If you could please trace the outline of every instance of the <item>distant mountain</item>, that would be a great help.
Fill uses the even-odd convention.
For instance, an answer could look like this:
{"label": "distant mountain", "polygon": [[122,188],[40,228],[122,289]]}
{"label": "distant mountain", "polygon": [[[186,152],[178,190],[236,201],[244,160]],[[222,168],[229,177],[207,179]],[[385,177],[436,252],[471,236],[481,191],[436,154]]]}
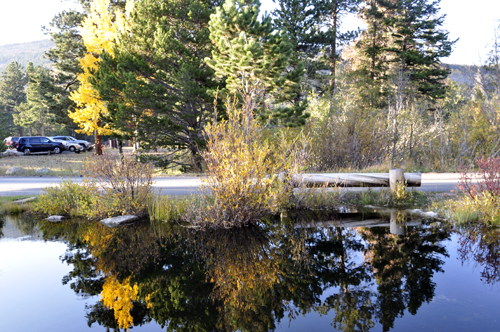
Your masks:
{"label": "distant mountain", "polygon": [[[48,40],[44,40],[26,43],[13,44],[0,46],[0,72],[3,72],[8,64],[13,61],[17,61],[25,67],[29,62],[33,62],[36,65],[48,65],[50,62],[42,56],[45,54],[43,53],[55,45],[52,41],[47,39]],[[465,83],[469,85],[474,85],[474,78],[477,73],[478,68],[477,66],[469,65],[445,64],[447,66],[451,69],[450,79],[459,83]]]}
{"label": "distant mountain", "polygon": [[6,67],[10,62],[15,61],[21,64],[25,67],[29,62],[33,62],[34,65],[47,65],[51,62],[43,57],[44,53],[49,49],[55,45],[51,40],[41,40],[43,41],[38,41],[26,43],[13,44],[5,45],[0,46],[0,72],[3,72]]}
{"label": "distant mountain", "polygon": [[464,83],[471,86],[475,84],[474,78],[477,74],[478,70],[478,66],[472,65],[464,65],[450,64],[446,64],[451,70],[450,79],[458,83]]}

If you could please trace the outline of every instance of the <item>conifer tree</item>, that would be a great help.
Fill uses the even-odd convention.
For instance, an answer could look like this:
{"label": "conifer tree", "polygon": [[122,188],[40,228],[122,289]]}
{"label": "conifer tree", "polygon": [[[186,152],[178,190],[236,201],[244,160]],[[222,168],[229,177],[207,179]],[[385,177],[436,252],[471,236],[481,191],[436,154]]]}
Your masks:
{"label": "conifer tree", "polygon": [[6,126],[6,128],[10,134],[14,134],[17,129],[20,136],[23,135],[22,127],[14,127],[13,117],[17,112],[17,107],[26,100],[26,95],[25,88],[29,79],[20,64],[16,62],[11,62],[0,76],[0,111],[1,117]]}
{"label": "conifer tree", "polygon": [[34,66],[29,62],[25,72],[29,79],[29,83],[26,89],[26,101],[21,104],[17,107],[17,114],[14,115],[14,123],[19,126],[30,129],[31,136],[34,128],[40,135],[44,136],[47,134],[45,130],[49,127],[62,127],[68,119],[67,114],[63,114],[53,113],[52,111],[57,108],[52,105],[57,102],[53,98],[52,88],[54,87],[53,80],[49,69],[39,66]]}
{"label": "conifer tree", "polygon": [[358,45],[361,54],[369,59],[370,67],[366,68],[370,73],[372,80],[378,75],[383,82],[387,82],[389,74],[407,75],[417,94],[431,101],[443,98],[445,91],[444,79],[449,75],[449,70],[441,65],[440,58],[449,56],[454,42],[448,39],[448,33],[440,29],[444,21],[445,15],[438,16],[439,6],[439,1],[421,0],[369,0],[364,13],[368,28],[362,40]]}
{"label": "conifer tree", "polygon": [[290,64],[294,69],[301,61],[305,63],[306,75],[310,78],[315,78],[317,69],[322,69],[318,62],[314,60],[319,54],[323,46],[323,32],[320,30],[322,17],[322,6],[320,0],[274,0],[279,6],[272,13],[276,29],[282,31],[287,31],[292,47],[292,55],[290,59]]}
{"label": "conifer tree", "polygon": [[[104,52],[92,83],[99,94],[107,103],[108,114],[102,119],[118,130],[115,134],[123,138],[137,138],[145,149],[166,148],[173,152],[182,150],[191,152],[191,163],[196,169],[201,169],[201,159],[198,152],[204,145],[202,131],[206,123],[212,119],[214,94],[219,84],[215,80],[214,71],[203,62],[204,58],[210,55],[211,45],[208,29],[209,18],[214,9],[214,2],[210,0],[141,0],[136,2],[135,8],[130,17],[130,28],[127,33],[121,34],[112,54]],[[165,166],[172,160],[166,158]]]}
{"label": "conifer tree", "polygon": [[265,107],[260,110],[260,116],[264,118],[271,116],[276,123],[291,126],[303,125],[308,115],[304,113],[307,104],[306,100],[301,98],[300,84],[304,71],[304,64],[300,61],[294,70],[287,72],[292,54],[293,46],[289,39],[288,34],[284,31],[276,31],[270,16],[264,16],[260,22],[258,19],[260,4],[259,0],[226,0],[222,6],[218,7],[210,19],[210,38],[215,45],[211,58],[206,59],[207,64],[214,69],[218,78],[226,79],[227,89],[228,94],[240,95],[244,99],[256,91],[263,91],[262,95],[268,96]]}
{"label": "conifer tree", "polygon": [[[341,45],[350,41],[356,36],[356,32],[352,31],[341,32],[340,28],[342,16],[348,13],[353,13],[357,11],[362,0],[277,0],[279,7],[273,13],[277,27],[286,29],[294,46],[294,59],[299,53],[303,57],[313,60],[308,69],[308,76],[315,77],[318,70],[325,69],[330,70],[329,83],[330,88],[334,90],[335,82],[336,68],[340,58],[339,52]],[[320,58],[323,61],[317,61],[321,52],[324,56]]]}

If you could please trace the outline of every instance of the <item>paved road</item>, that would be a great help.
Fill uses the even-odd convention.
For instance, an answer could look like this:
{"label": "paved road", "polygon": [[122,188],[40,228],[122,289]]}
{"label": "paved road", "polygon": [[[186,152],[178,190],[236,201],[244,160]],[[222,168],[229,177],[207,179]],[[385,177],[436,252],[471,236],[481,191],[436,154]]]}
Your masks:
{"label": "paved road", "polygon": [[[55,185],[62,181],[60,177],[35,177],[0,177],[0,196],[21,195],[37,195],[41,193],[43,188]],[[156,191],[166,195],[187,195],[198,192],[198,188],[200,184],[200,178],[194,177],[183,176],[181,177],[161,177],[155,178],[154,187]],[[455,189],[459,179],[459,174],[455,173],[426,173],[422,175],[422,186],[416,189],[423,191],[427,191],[448,192]],[[67,177],[73,181],[81,182],[83,178],[77,177]]]}
{"label": "paved road", "polygon": [[[0,196],[25,195],[37,195],[41,193],[43,188],[56,185],[62,181],[62,179],[58,177],[35,177],[0,177]],[[155,191],[160,192],[165,195],[187,195],[198,192],[200,181],[198,177],[163,177],[155,179],[154,187]],[[64,179],[70,179],[75,182],[81,182],[84,180],[80,177],[68,177]]]}

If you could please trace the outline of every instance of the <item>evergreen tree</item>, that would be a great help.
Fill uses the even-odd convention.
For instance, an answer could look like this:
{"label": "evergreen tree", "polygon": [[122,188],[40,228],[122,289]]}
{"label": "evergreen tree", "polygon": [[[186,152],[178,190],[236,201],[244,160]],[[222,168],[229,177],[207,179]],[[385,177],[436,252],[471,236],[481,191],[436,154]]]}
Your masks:
{"label": "evergreen tree", "polygon": [[315,78],[317,70],[322,68],[319,62],[314,60],[319,54],[323,45],[322,41],[321,22],[322,13],[320,0],[273,0],[278,3],[278,8],[272,12],[276,29],[280,31],[287,31],[292,45],[292,55],[290,59],[290,65],[295,69],[300,62],[305,62],[306,74],[308,78]]}
{"label": "evergreen tree", "polygon": [[382,90],[382,82],[387,78],[388,70],[387,56],[384,49],[388,46],[388,35],[383,22],[385,16],[379,7],[376,0],[367,0],[360,12],[361,16],[368,26],[361,34],[360,38],[356,40],[355,47],[357,51],[357,57],[354,59],[350,58],[350,64],[354,69],[353,74],[357,78],[360,85],[359,91],[366,106],[374,108],[383,107],[385,102]]}
{"label": "evergreen tree", "polygon": [[391,45],[386,49],[398,69],[404,73],[408,73],[419,94],[434,100],[443,98],[445,94],[445,85],[444,81],[450,73],[449,68],[443,68],[439,58],[450,56],[453,42],[448,39],[448,33],[439,29],[443,24],[445,15],[437,16],[439,9],[439,0],[402,0],[394,2],[386,0],[380,0],[380,6],[392,13],[385,22],[390,30]]}
{"label": "evergreen tree", "polygon": [[137,2],[131,15],[129,32],[122,34],[112,54],[106,53],[102,54],[100,63],[92,81],[93,85],[103,100],[107,102],[108,114],[102,118],[104,122],[113,126],[116,131],[115,135],[126,139],[137,138],[145,149],[165,147],[171,151],[184,150],[190,151],[192,158],[192,165],[199,169],[201,165],[201,159],[197,151],[204,146],[202,131],[205,124],[211,120],[213,108],[213,92],[217,87],[213,70],[204,63],[203,59],[210,54],[211,46],[208,29],[209,16],[215,6],[211,0],[142,0]]}
{"label": "evergreen tree", "polygon": [[46,68],[39,66],[34,67],[32,63],[29,63],[26,69],[26,74],[29,79],[29,83],[26,89],[26,101],[21,104],[16,108],[17,112],[14,116],[14,123],[19,126],[30,129],[31,136],[34,128],[42,136],[46,136],[46,129],[55,125],[60,128],[64,123],[64,120],[69,120],[66,114],[55,114],[51,113],[52,107],[55,102],[52,96],[51,88],[53,87],[53,79],[50,75],[50,71]]}
{"label": "evergreen tree", "polygon": [[260,22],[258,19],[260,4],[259,0],[226,0],[224,4],[216,9],[216,13],[210,17],[210,38],[215,45],[211,58],[206,59],[207,64],[214,69],[217,77],[226,79],[228,93],[245,98],[255,98],[260,101],[258,96],[269,96],[267,102],[275,104],[273,106],[267,105],[260,112],[260,116],[264,118],[272,116],[276,123],[291,126],[303,125],[308,114],[303,113],[307,105],[306,100],[301,98],[300,84],[304,71],[304,64],[300,61],[294,70],[287,72],[293,48],[287,33],[276,31],[270,16],[264,16]]}
{"label": "evergreen tree", "polygon": [[372,80],[378,77],[387,83],[389,74],[408,75],[410,84],[415,88],[417,95],[433,101],[443,98],[445,93],[445,86],[444,79],[451,73],[441,65],[440,58],[449,56],[454,42],[448,39],[448,33],[440,29],[444,21],[445,15],[437,16],[439,9],[439,1],[419,0],[369,0],[364,12],[368,28],[363,41],[358,44],[361,54],[371,60],[368,69]]}
{"label": "evergreen tree", "polygon": [[9,134],[14,135],[18,129],[19,136],[23,136],[23,132],[22,127],[16,127],[13,121],[13,117],[17,112],[17,107],[26,100],[26,95],[25,88],[28,82],[28,78],[20,64],[16,62],[11,62],[0,76],[0,112],[2,120],[5,124]]}
{"label": "evergreen tree", "polygon": [[[287,30],[294,48],[293,58],[309,59],[308,63],[311,64],[307,73],[309,77],[317,77],[317,70],[326,69],[330,70],[329,85],[332,89],[335,87],[335,78],[337,65],[340,58],[340,46],[352,40],[356,35],[355,31],[340,32],[340,28],[342,16],[348,13],[353,13],[357,11],[362,0],[278,0],[279,8],[272,12],[275,17],[275,23],[278,28]],[[323,53],[322,61],[318,61],[320,53]]]}
{"label": "evergreen tree", "polygon": [[79,84],[77,76],[81,71],[78,60],[83,56],[85,49],[80,33],[81,23],[87,14],[73,10],[61,12],[54,17],[50,24],[51,28],[45,28],[46,33],[50,35],[51,39],[56,45],[45,53],[45,57],[51,61],[53,69],[52,73],[53,83],[51,86],[45,86],[52,94],[53,103],[50,103],[51,112],[56,113],[66,113],[66,118],[65,123],[70,130],[78,128],[67,116],[67,112],[74,112],[76,105],[70,98],[70,94],[78,88]]}

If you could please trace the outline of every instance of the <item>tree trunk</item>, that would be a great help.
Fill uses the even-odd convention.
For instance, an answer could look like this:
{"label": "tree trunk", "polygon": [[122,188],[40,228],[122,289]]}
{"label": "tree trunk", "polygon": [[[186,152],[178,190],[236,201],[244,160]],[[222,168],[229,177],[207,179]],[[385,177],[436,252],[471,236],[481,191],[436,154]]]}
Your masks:
{"label": "tree trunk", "polygon": [[[101,134],[96,130],[94,131],[95,143],[95,154],[97,155],[101,155],[103,154],[102,145],[102,141]],[[97,126],[100,128],[101,126],[101,120],[98,120]]]}
{"label": "tree trunk", "polygon": [[122,140],[118,140],[118,149],[120,156],[121,162],[124,163],[123,145],[123,141]]}
{"label": "tree trunk", "polygon": [[336,80],[335,76],[336,76],[337,51],[336,48],[337,33],[338,25],[338,4],[335,4],[332,13],[331,21],[333,34],[333,39],[331,43],[330,66],[331,76],[329,84],[333,93],[335,88]]}

